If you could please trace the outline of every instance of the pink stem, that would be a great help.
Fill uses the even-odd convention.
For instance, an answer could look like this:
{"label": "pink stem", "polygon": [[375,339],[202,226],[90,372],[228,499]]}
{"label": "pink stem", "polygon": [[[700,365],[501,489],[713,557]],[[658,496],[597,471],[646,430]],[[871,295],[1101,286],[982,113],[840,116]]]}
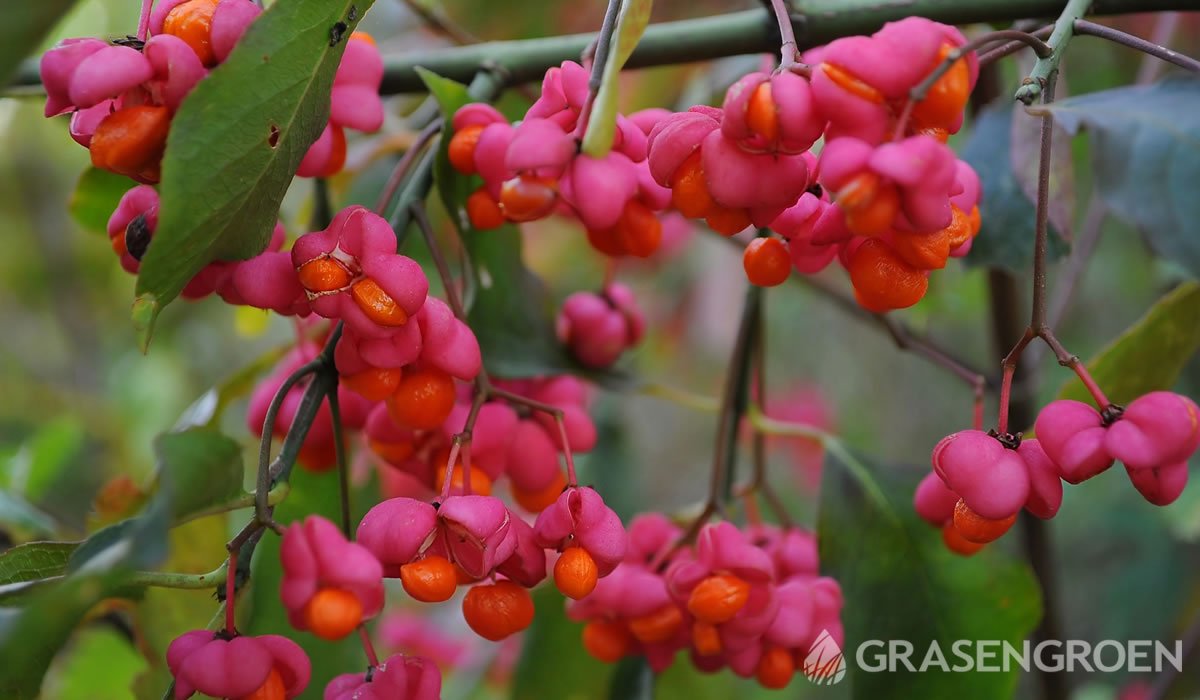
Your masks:
{"label": "pink stem", "polygon": [[360,624],[358,628],[359,636],[365,653],[371,667],[377,667],[379,663],[378,657],[365,626]]}
{"label": "pink stem", "polygon": [[150,18],[153,5],[156,0],[142,0],[142,4],[137,31],[137,38],[143,42],[148,39]]}
{"label": "pink stem", "polygon": [[572,452],[570,447],[562,412],[559,412],[554,415],[559,431],[567,469],[567,486],[572,487],[577,486],[577,481]]}
{"label": "pink stem", "polygon": [[789,14],[786,5],[786,0],[771,0],[771,5],[777,21],[781,39],[779,71],[785,71],[797,64],[796,55],[798,48]]}
{"label": "pink stem", "polygon": [[1108,407],[1111,403],[1108,398],[1092,377],[1082,362],[1074,362],[1072,368],[1089,392],[1099,409],[1103,410]]}
{"label": "pink stem", "polygon": [[1015,364],[1004,366],[1001,386],[1000,390],[998,414],[998,424],[997,429],[1000,434],[1004,434],[1008,432],[1009,407],[1010,400],[1011,388],[1016,368]]}
{"label": "pink stem", "polygon": [[455,439],[452,444],[447,463],[442,490],[441,498],[444,502],[450,495],[454,471],[461,445],[459,440]]}
{"label": "pink stem", "polygon": [[463,491],[465,495],[470,495],[473,493],[472,488],[472,469],[470,455],[470,440],[464,440],[461,447],[461,452],[462,456],[461,460],[463,477]]}

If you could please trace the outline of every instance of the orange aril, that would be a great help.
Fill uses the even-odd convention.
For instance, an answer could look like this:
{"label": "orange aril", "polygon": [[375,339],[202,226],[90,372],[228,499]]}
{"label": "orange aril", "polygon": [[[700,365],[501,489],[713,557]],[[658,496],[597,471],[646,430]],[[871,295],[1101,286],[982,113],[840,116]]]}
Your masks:
{"label": "orange aril", "polygon": [[481,133],[484,127],[480,125],[470,125],[456,132],[451,139],[447,151],[449,162],[458,172],[468,175],[476,173],[477,169],[474,160],[474,153]]}
{"label": "orange aril", "polygon": [[771,237],[761,237],[753,240],[744,251],[743,260],[744,270],[751,284],[764,287],[776,286],[786,281],[791,273],[791,258],[786,245],[778,239]]}
{"label": "orange aril", "polygon": [[191,47],[203,65],[210,67],[216,63],[216,58],[211,47],[211,29],[212,17],[219,0],[190,0],[174,7],[164,20],[162,33],[171,34],[178,37]]}
{"label": "orange aril", "polygon": [[306,262],[297,269],[297,276],[300,283],[307,291],[315,294],[340,290],[350,285],[353,275],[341,261],[328,257],[319,257]]}
{"label": "orange aril", "polygon": [[170,126],[170,115],[167,107],[151,105],[138,105],[121,109],[108,115],[100,123],[93,134],[89,147],[92,164],[96,167],[146,182],[158,182],[159,170]]}
{"label": "orange aril", "polygon": [[380,368],[374,367],[353,375],[343,375],[340,380],[345,387],[371,401],[382,401],[395,392],[402,378],[402,370],[398,368]]}
{"label": "orange aril", "polygon": [[408,322],[408,315],[382,287],[373,278],[363,278],[353,284],[350,289],[351,297],[362,312],[372,321],[380,326],[391,327],[399,327]]}
{"label": "orange aril", "polygon": [[897,233],[892,239],[892,247],[900,259],[917,269],[923,270],[940,269],[944,267],[952,247],[949,238],[950,234],[947,229],[931,233]]}
{"label": "orange aril", "polygon": [[368,440],[368,446],[373,452],[385,461],[397,465],[401,464],[414,455],[415,449],[415,445],[411,442],[386,442],[375,440]]}
{"label": "orange aril", "polygon": [[901,260],[887,244],[877,239],[868,239],[856,250],[847,267],[855,291],[855,295],[861,306],[871,311],[879,313],[910,306],[918,302],[928,289],[928,280],[924,274]]}
{"label": "orange aril", "polygon": [[636,199],[632,199],[627,202],[613,231],[616,242],[626,254],[638,257],[648,257],[658,250],[662,237],[662,227],[660,221],[653,211]]}
{"label": "orange aril", "polygon": [[[956,123],[962,114],[966,104],[970,88],[970,71],[966,60],[960,58],[931,86],[924,99],[914,105],[912,116],[912,124],[918,128],[948,128]],[[932,71],[939,65],[954,51],[956,47],[944,43],[939,52],[937,60],[930,69]]]}
{"label": "orange aril", "polygon": [[751,225],[752,222],[746,209],[725,207],[715,204],[709,211],[705,219],[708,226],[717,233],[727,236],[733,236]]}
{"label": "orange aril", "polygon": [[[471,493],[477,495],[490,496],[492,491],[492,481],[488,474],[478,467],[470,465]],[[466,472],[460,460],[455,466],[451,479],[451,493],[463,493],[465,489]],[[447,458],[442,458],[435,462],[436,468],[435,489],[440,492],[444,488],[447,468]]]}
{"label": "orange aril", "polygon": [[338,588],[322,588],[308,602],[303,611],[306,626],[314,635],[327,640],[335,640],[343,638],[355,629],[362,620],[363,608],[357,596],[346,590]]}
{"label": "orange aril", "polygon": [[502,580],[494,584],[483,584],[472,587],[464,597],[462,607],[464,618],[470,628],[482,637],[491,641],[498,641],[525,629],[531,624],[534,614],[534,606],[528,590],[510,581]]}
{"label": "orange aril", "polygon": [[[896,186],[886,183],[880,183],[870,200],[855,208],[846,208],[844,215],[846,226],[853,233],[864,236],[881,236],[890,230],[900,209],[900,196]],[[839,192],[839,205],[841,205],[841,196]]]}
{"label": "orange aril", "polygon": [[431,603],[442,602],[452,597],[458,585],[457,577],[454,565],[446,558],[434,554],[400,566],[400,577],[403,588],[416,601]]}
{"label": "orange aril", "polygon": [[1000,538],[1012,527],[1016,519],[1016,513],[1006,518],[996,520],[984,518],[973,511],[960,499],[955,506],[952,523],[956,532],[968,541],[980,544],[985,544]]}
{"label": "orange aril", "polygon": [[680,164],[672,176],[670,186],[672,193],[672,205],[687,218],[704,218],[716,204],[708,191],[703,172],[701,150],[698,148]]}
{"label": "orange aril", "polygon": [[421,430],[429,430],[440,426],[453,408],[456,396],[453,378],[439,370],[427,368],[405,373],[393,395],[386,400],[389,413],[395,422],[404,427]]}
{"label": "orange aril", "polygon": [[683,614],[679,607],[672,602],[649,614],[628,620],[628,629],[639,642],[650,644],[664,642],[674,636],[684,622]]}
{"label": "orange aril", "polygon": [[713,656],[721,653],[722,646],[719,634],[715,627],[711,624],[697,621],[692,624],[692,644],[697,654],[701,656]]}
{"label": "orange aril", "polygon": [[542,489],[535,491],[527,491],[512,487],[511,492],[514,499],[519,506],[530,513],[539,513],[554,503],[562,493],[566,485],[565,475],[560,470],[552,482]]}
{"label": "orange aril", "polygon": [[746,109],[746,122],[748,127],[767,141],[773,143],[779,138],[779,117],[772,94],[772,88],[769,80],[758,85],[748,101]]}
{"label": "orange aril", "polygon": [[836,201],[839,207],[847,212],[853,211],[864,208],[874,201],[880,185],[880,179],[877,174],[870,172],[863,172],[853,177],[840,188],[836,196]]}
{"label": "orange aril", "polygon": [[971,218],[955,205],[951,204],[952,216],[952,222],[944,231],[947,237],[948,243],[951,250],[961,245],[971,239],[974,235]]}
{"label": "orange aril", "polygon": [[491,196],[486,189],[481,187],[468,196],[465,203],[466,212],[472,227],[478,230],[488,230],[500,227],[506,222],[505,216],[499,205]]}
{"label": "orange aril", "polygon": [[787,686],[795,673],[795,662],[791,653],[780,647],[770,647],[761,656],[756,671],[756,678],[763,687],[774,689],[781,689]]}
{"label": "orange aril", "polygon": [[261,686],[249,695],[242,696],[236,700],[283,700],[287,697],[285,684],[280,673],[274,668],[272,668],[267,678]]}
{"label": "orange aril", "polygon": [[527,222],[543,218],[553,211],[557,203],[557,192],[552,183],[538,178],[527,176],[518,176],[504,182],[501,189],[500,207],[507,219],[516,222]]}
{"label": "orange aril", "polygon": [[716,625],[732,619],[748,602],[750,591],[750,584],[736,576],[725,574],[716,574],[701,580],[691,592],[687,604],[688,610],[698,621]]}
{"label": "orange aril", "polygon": [[559,591],[569,598],[577,600],[587,596],[595,589],[598,579],[598,568],[596,562],[586,550],[578,546],[572,546],[562,552],[554,567],[554,581]]}
{"label": "orange aril", "polygon": [[884,101],[884,96],[880,91],[856,77],[846,70],[833,64],[823,62],[819,67],[832,82],[848,92],[864,100],[881,105]]}
{"label": "orange aril", "polygon": [[970,556],[982,549],[985,545],[981,543],[972,542],[964,538],[955,528],[952,522],[947,522],[942,529],[942,538],[945,545],[950,551],[963,556]]}
{"label": "orange aril", "polygon": [[582,642],[586,651],[596,659],[606,663],[615,663],[630,653],[634,642],[624,624],[619,621],[597,620],[591,620],[585,626],[582,633]]}

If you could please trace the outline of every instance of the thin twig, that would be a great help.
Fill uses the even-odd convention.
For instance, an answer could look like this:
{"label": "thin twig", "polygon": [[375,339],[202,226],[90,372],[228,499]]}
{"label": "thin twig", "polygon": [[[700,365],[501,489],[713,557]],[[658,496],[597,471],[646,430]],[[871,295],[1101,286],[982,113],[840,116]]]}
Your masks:
{"label": "thin twig", "polygon": [[1032,34],[1014,29],[1007,29],[990,32],[976,37],[949,52],[945,58],[919,83],[910,90],[909,96],[893,130],[892,140],[900,140],[904,135],[916,104],[924,100],[932,87],[955,65],[965,57],[985,46],[1001,41],[1009,40],[1018,47],[1030,47],[1039,58],[1047,58],[1052,51],[1048,45]]}
{"label": "thin twig", "polygon": [[[978,55],[978,62],[981,68],[995,61],[1013,54],[1029,46],[1025,41],[1019,40],[1006,43]],[[1036,30],[1027,32],[1029,35],[1041,40],[1047,39],[1053,30],[1053,25],[1047,25]]]}
{"label": "thin twig", "polygon": [[1074,33],[1075,22],[1086,14],[1091,6],[1093,0],[1068,0],[1057,21],[1048,42],[1052,50],[1048,56],[1038,58],[1028,76],[1014,95],[1014,99],[1030,106],[1048,87],[1052,89],[1053,78],[1057,75],[1060,63]]}
{"label": "thin twig", "polygon": [[263,432],[260,443],[258,471],[255,494],[255,507],[256,515],[261,518],[266,517],[269,508],[268,495],[270,488],[269,468],[270,464],[270,453],[274,435],[274,427],[283,402],[291,389],[304,379],[318,370],[321,361],[317,358],[302,366],[289,375],[280,386],[268,407],[264,421]]}
{"label": "thin twig", "polygon": [[434,8],[425,6],[420,0],[402,0],[406,7],[419,17],[423,24],[435,32],[445,37],[456,44],[463,45],[478,43],[479,39]]}
{"label": "thin twig", "polygon": [[808,275],[792,275],[794,279],[827,297],[845,311],[860,319],[872,321],[888,334],[899,349],[911,352],[948,372],[973,388],[981,384],[994,388],[995,383],[980,371],[930,339],[918,333],[905,324],[892,318],[888,315],[870,312],[823,280]]}
{"label": "thin twig", "polygon": [[[761,495],[782,528],[791,528],[793,524],[785,506],[768,479],[768,468],[766,450],[766,436],[761,430],[754,430],[752,441],[753,476],[747,492],[752,500],[755,494]],[[767,402],[767,391],[766,372],[767,368],[766,351],[767,334],[765,319],[765,308],[760,307],[755,330],[753,357],[753,365],[755,402],[764,413]],[[765,307],[765,299],[760,302]]]}
{"label": "thin twig", "polygon": [[1174,51],[1158,44],[1110,27],[1084,20],[1079,19],[1074,22],[1074,30],[1076,34],[1095,36],[1133,49],[1175,65],[1191,72],[1200,72],[1200,61],[1186,55]]}
{"label": "thin twig", "polygon": [[335,459],[339,482],[339,506],[342,530],[347,539],[352,538],[349,484],[349,470],[346,452],[343,426],[341,418],[336,376],[335,374],[334,386],[327,396],[329,405],[334,439]]}
{"label": "thin twig", "polygon": [[584,104],[580,112],[575,133],[576,139],[582,139],[586,131],[593,105],[603,81],[603,76],[622,4],[622,0],[609,0],[601,28],[595,39],[595,47],[588,84],[588,93]]}
{"label": "thin twig", "polygon": [[[1049,198],[1050,176],[1054,126],[1053,113],[1046,111],[1041,116],[1040,150],[1038,172],[1038,186],[1035,213],[1035,238],[1033,268],[1033,288],[1030,327],[1039,332],[1046,324],[1046,259],[1048,231]],[[1043,106],[1053,102],[1057,75],[1057,68],[1047,75],[1041,93]]]}
{"label": "thin twig", "polygon": [[751,360],[751,344],[754,336],[761,307],[762,288],[751,284],[746,293],[742,313],[729,363],[718,416],[707,504],[718,512],[722,511],[730,494],[735,468],[737,431],[746,408]]}
{"label": "thin twig", "polygon": [[786,0],[770,0],[770,5],[777,23],[781,41],[779,71],[787,71],[797,64],[798,45],[795,37],[791,19]]}
{"label": "thin twig", "polygon": [[418,156],[439,132],[442,126],[442,120],[435,120],[424,127],[409,148],[397,163],[376,202],[373,212],[384,217],[388,205],[393,199]]}
{"label": "thin twig", "polygon": [[438,242],[426,209],[423,202],[418,200],[413,202],[409,207],[412,216],[423,236],[426,244],[442,282],[449,306],[459,320],[466,322],[466,311],[463,305],[454,280],[444,254]]}

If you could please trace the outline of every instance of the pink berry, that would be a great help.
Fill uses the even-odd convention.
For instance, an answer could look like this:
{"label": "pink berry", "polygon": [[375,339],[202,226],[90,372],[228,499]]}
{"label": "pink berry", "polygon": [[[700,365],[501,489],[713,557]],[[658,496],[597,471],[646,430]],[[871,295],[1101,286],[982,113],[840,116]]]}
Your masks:
{"label": "pink berry", "polygon": [[1053,462],[1045,453],[1039,441],[1035,439],[1022,440],[1017,451],[1028,467],[1031,487],[1025,508],[1038,518],[1047,519],[1054,517],[1061,505],[1063,497],[1063,487],[1057,466]]}
{"label": "pink berry", "polygon": [[1004,446],[998,439],[978,430],[966,430],[947,436],[935,447],[932,457],[933,467],[950,489],[958,493],[969,508],[985,518],[997,520],[1007,518],[1021,509],[1027,500],[1030,488],[1029,474],[1025,463],[1017,452]]}
{"label": "pink berry", "polygon": [[1193,454],[1200,443],[1200,418],[1196,404],[1187,397],[1167,391],[1157,391],[1140,397],[1129,404],[1119,419],[1108,428],[1105,445],[1110,454],[1131,469],[1144,469],[1184,462]]}
{"label": "pink berry", "polygon": [[1051,403],[1042,409],[1034,425],[1041,446],[1045,453],[1058,467],[1063,479],[1071,484],[1078,484],[1108,469],[1114,461],[1105,444],[1106,436],[1102,418],[1093,407],[1077,401],[1059,400]]}

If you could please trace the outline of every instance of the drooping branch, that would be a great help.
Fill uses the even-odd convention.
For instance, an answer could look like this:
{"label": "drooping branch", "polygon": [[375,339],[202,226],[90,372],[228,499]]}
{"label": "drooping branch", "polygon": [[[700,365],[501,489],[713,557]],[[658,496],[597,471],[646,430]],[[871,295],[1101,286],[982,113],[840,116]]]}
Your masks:
{"label": "drooping branch", "polygon": [[[847,6],[844,0],[805,0],[804,15],[792,15],[792,24],[800,50],[844,36],[874,32],[885,22],[916,14],[950,24],[1013,21],[1032,16],[1053,16],[1062,9],[1062,0],[957,0],[913,0],[903,3],[876,3],[866,6]],[[547,68],[579,57],[596,35],[590,33],[523,40],[490,42],[443,49],[402,54],[385,58],[384,94],[423,92],[425,87],[414,69],[419,65],[445,77],[466,83],[481,69],[496,68],[507,71],[510,86],[540,79]],[[638,68],[698,61],[746,54],[776,52],[780,33],[773,20],[758,9],[707,17],[650,25],[625,67]],[[1095,0],[1091,12],[1097,16],[1188,9],[1194,6],[1187,0]],[[40,82],[36,59],[23,63],[13,87],[37,86]]]}

